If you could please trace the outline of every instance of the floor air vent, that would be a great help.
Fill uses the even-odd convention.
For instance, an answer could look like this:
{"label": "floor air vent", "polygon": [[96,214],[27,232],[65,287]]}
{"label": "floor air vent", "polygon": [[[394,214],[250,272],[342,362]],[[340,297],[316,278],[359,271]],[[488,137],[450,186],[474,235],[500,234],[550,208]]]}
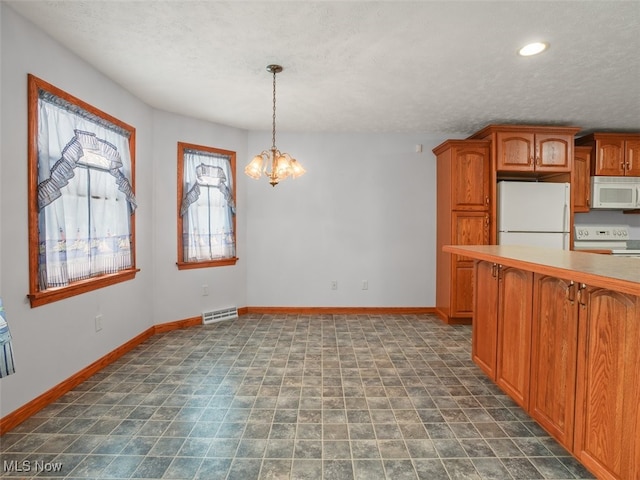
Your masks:
{"label": "floor air vent", "polygon": [[238,314],[237,307],[228,307],[207,312],[203,312],[202,317],[202,324],[208,324],[231,319],[238,318]]}

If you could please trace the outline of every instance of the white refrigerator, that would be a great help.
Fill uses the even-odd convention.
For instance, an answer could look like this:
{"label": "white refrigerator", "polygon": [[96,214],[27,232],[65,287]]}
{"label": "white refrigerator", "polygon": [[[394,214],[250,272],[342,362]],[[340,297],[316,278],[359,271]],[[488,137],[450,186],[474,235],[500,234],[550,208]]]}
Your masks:
{"label": "white refrigerator", "polygon": [[568,250],[570,246],[570,183],[561,183],[514,181],[499,181],[497,190],[498,200],[498,244],[505,245],[520,245],[549,247]]}

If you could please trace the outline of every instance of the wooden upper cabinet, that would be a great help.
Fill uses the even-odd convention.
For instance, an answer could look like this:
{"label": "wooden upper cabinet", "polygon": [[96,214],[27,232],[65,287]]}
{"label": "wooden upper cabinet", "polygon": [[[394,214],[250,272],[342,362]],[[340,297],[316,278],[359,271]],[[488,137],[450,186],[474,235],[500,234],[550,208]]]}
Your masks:
{"label": "wooden upper cabinet", "polygon": [[491,202],[491,191],[490,186],[491,176],[490,150],[488,141],[455,140],[448,140],[433,150],[437,160],[438,192],[438,203],[447,205],[447,210],[466,210],[485,211],[489,209]]}
{"label": "wooden upper cabinet", "polygon": [[572,153],[574,141],[573,135],[565,135],[536,133],[535,151],[536,153],[535,166],[535,170],[541,172],[570,172],[572,165]]}
{"label": "wooden upper cabinet", "polygon": [[474,139],[492,139],[492,152],[497,172],[517,172],[527,174],[568,173],[572,170],[574,137],[580,128],[573,127],[534,126],[517,125],[491,125],[481,130],[470,137]]}
{"label": "wooden upper cabinet", "polygon": [[490,202],[490,160],[488,144],[472,144],[468,146],[458,146],[453,153],[452,166],[453,208],[459,210],[487,210]]}
{"label": "wooden upper cabinet", "polygon": [[535,151],[534,134],[523,132],[497,132],[496,139],[497,171],[534,171]]}
{"label": "wooden upper cabinet", "polygon": [[626,163],[627,167],[626,174],[628,176],[640,176],[640,138],[636,139],[627,139],[625,142],[625,149]]}
{"label": "wooden upper cabinet", "polygon": [[592,161],[591,166],[591,174],[599,176],[640,176],[640,134],[612,133],[595,133],[576,139],[576,145],[583,145],[591,148]]}
{"label": "wooden upper cabinet", "polygon": [[579,146],[574,148],[574,161],[571,180],[571,191],[574,207],[574,212],[578,213],[585,212],[589,212],[590,208],[591,185],[590,179],[591,157],[591,147]]}

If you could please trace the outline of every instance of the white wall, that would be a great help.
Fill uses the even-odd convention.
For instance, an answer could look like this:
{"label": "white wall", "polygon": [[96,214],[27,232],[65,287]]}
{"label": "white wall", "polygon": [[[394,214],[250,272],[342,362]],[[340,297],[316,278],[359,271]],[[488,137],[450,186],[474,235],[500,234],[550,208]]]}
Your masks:
{"label": "white wall", "polygon": [[[247,293],[248,304],[254,306],[372,306],[433,307],[435,303],[435,162],[431,149],[448,137],[416,134],[306,134],[280,133],[277,139],[278,148],[294,156],[307,170],[307,174],[297,179],[287,179],[272,188],[266,179],[247,180],[247,261],[248,274]],[[249,154],[254,155],[271,146],[270,134],[253,132],[249,136]],[[416,144],[423,144],[423,153],[415,153]],[[331,290],[332,280],[338,281],[338,290]],[[362,290],[362,280],[368,280],[368,290]]]}
{"label": "white wall", "polygon": [[[85,63],[14,12],[5,3],[0,3],[1,76],[0,157],[0,288],[13,338],[17,373],[0,380],[0,418],[15,410],[153,325],[196,316],[204,310],[226,306],[434,306],[435,289],[435,162],[430,149],[453,135],[385,134],[278,134],[278,146],[297,157],[309,173],[272,188],[264,178],[255,182],[242,174],[249,158],[271,145],[270,132],[250,132],[154,110]],[[136,194],[139,205],[136,216],[137,264],[141,271],[134,280],[32,309],[28,305],[27,147],[27,77],[29,72],[106,112],[136,127]],[[238,261],[236,266],[178,271],[176,266],[177,148],[178,140],[237,151]],[[103,314],[103,330],[95,333],[94,316]],[[208,284],[210,294],[203,297],[201,287]],[[338,290],[330,290],[330,281],[338,281]],[[360,289],[363,279],[369,282],[369,290]],[[415,145],[423,144],[423,153],[416,153]]]}
{"label": "white wall", "polygon": [[[2,117],[0,206],[3,223],[0,255],[2,296],[13,341],[17,373],[1,380],[1,416],[5,415],[67,378],[153,325],[151,310],[146,306],[152,301],[151,282],[153,271],[151,250],[140,246],[149,245],[151,240],[152,214],[152,184],[143,180],[152,176],[151,109],[52,40],[5,5],[0,4],[2,11],[1,45],[2,77],[1,87]],[[26,296],[28,292],[27,156],[27,73],[33,74],[137,128],[136,168],[139,181],[135,187],[140,207],[136,213],[137,264],[141,271],[134,280],[33,309],[29,305]],[[96,333],[93,318],[99,313],[103,315],[103,331]]]}
{"label": "white wall", "polygon": [[[243,307],[247,305],[246,292],[246,205],[244,165],[246,157],[247,139],[246,131],[209,123],[155,110],[153,127],[154,189],[154,261],[155,265],[153,315],[154,323],[163,323],[192,317],[215,308],[233,306]],[[237,159],[237,187],[236,192],[237,214],[237,254],[240,259],[235,266],[181,270],[177,270],[177,145],[178,141],[235,151]],[[208,285],[208,296],[202,296],[202,285]]]}

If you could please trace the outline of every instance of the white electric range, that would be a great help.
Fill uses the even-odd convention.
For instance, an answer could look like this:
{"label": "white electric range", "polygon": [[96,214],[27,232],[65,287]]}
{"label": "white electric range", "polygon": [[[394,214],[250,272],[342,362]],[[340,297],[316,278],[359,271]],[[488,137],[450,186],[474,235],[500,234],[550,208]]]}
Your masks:
{"label": "white electric range", "polygon": [[640,241],[634,241],[629,238],[629,226],[625,225],[580,225],[576,224],[574,227],[574,251],[587,250],[611,250],[611,255],[640,257]]}

